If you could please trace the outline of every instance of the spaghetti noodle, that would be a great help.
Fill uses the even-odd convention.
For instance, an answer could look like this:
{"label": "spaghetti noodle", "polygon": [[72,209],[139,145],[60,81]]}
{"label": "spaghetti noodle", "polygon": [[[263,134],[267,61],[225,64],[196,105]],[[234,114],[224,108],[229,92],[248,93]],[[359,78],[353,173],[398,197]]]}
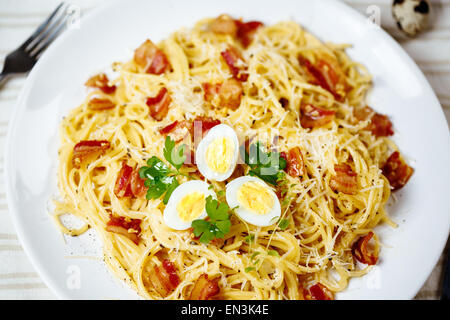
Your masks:
{"label": "spaghetti noodle", "polygon": [[[91,80],[88,86],[93,87],[82,104],[70,112],[61,123],[58,176],[61,200],[56,202],[55,215],[74,214],[95,230],[103,243],[104,260],[116,277],[123,280],[146,299],[190,299],[197,279],[214,279],[220,289],[213,299],[288,299],[321,298],[316,292],[320,288],[330,296],[345,289],[351,277],[359,277],[370,271],[372,263],[361,269],[356,262],[368,250],[366,237],[379,223],[396,224],[388,217],[385,206],[391,192],[391,184],[382,170],[397,147],[388,137],[391,133],[390,120],[366,107],[365,97],[371,86],[371,77],[365,67],[349,58],[344,51],[349,46],[323,43],[293,22],[282,22],[269,26],[254,22],[248,23],[222,16],[215,19],[203,19],[192,28],[177,31],[150,52],[137,51],[133,60],[112,65],[118,77],[110,81],[103,75]],[[222,238],[207,244],[199,243],[192,234],[192,230],[174,231],[163,222],[164,200],[130,196],[117,197],[115,190],[119,174],[125,162],[131,169],[146,166],[146,160],[154,156],[163,159],[164,137],[160,130],[176,122],[191,121],[199,117],[207,117],[232,126],[240,138],[248,137],[262,141],[269,149],[275,145],[287,161],[288,165],[280,197],[282,217],[288,223],[282,228],[277,224],[266,227],[256,227],[232,215],[230,232]],[[207,88],[233,79],[241,86],[242,92],[237,103],[218,98],[207,101]],[[178,280],[173,287],[163,293],[153,285],[149,274],[168,261]],[[139,235],[138,240],[115,231],[120,224],[117,217],[132,221],[140,221],[140,226],[126,229]],[[208,181],[216,190],[223,190],[231,179],[248,172],[248,166],[240,164],[230,179],[222,182]],[[193,177],[202,178],[192,165],[182,167],[178,182],[182,184]],[[80,145],[80,141],[105,141],[109,146],[84,160],[94,145]],[[72,231],[59,224],[65,233],[75,236],[87,228]],[[369,249],[377,256],[379,249],[378,238],[374,235],[375,248]],[[220,94],[220,86],[216,86],[212,92]],[[161,109],[151,110],[155,101]],[[116,223],[111,223],[111,216],[116,217]]]}

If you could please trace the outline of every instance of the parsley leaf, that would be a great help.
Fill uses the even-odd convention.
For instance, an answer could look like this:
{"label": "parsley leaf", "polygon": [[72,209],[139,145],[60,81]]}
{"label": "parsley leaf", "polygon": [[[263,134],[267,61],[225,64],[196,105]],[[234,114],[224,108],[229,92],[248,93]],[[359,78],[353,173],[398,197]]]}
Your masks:
{"label": "parsley leaf", "polygon": [[165,159],[171,164],[178,170],[179,170],[184,163],[186,159],[185,151],[186,147],[184,144],[175,150],[175,141],[170,138],[170,136],[167,136],[165,142],[165,146],[163,152]]}
{"label": "parsley leaf", "polygon": [[206,199],[206,203],[205,207],[209,218],[209,220],[205,220],[197,219],[192,222],[193,231],[195,236],[198,237],[200,236],[199,240],[201,243],[208,244],[212,240],[216,238],[224,238],[225,234],[229,233],[231,226],[230,215],[229,213],[230,209],[228,205],[224,202],[220,202],[212,198],[212,196],[208,196]]}
{"label": "parsley leaf", "polygon": [[179,183],[174,176],[170,176],[172,173],[168,166],[162,161],[154,156],[147,161],[147,166],[144,166],[139,169],[139,174],[142,179],[144,179],[144,184],[148,189],[146,197],[148,199],[159,199],[168,189],[170,185],[174,186]]}
{"label": "parsley leaf", "polygon": [[249,148],[249,152],[246,151],[245,146],[241,146],[240,149],[241,156],[246,164],[250,167],[249,175],[256,176],[262,179],[262,180],[275,186],[279,181],[284,179],[285,173],[281,170],[285,169],[287,164],[285,159],[279,153],[275,151],[267,152],[259,141],[254,144],[251,144]]}
{"label": "parsley leaf", "polygon": [[174,178],[172,183],[168,186],[167,191],[164,197],[163,202],[166,206],[168,202],[171,195],[175,189],[179,186],[179,182]]}
{"label": "parsley leaf", "polygon": [[247,269],[246,267],[244,271],[247,273],[251,272],[252,271],[256,270],[256,268],[254,267],[247,267]]}
{"label": "parsley leaf", "polygon": [[157,199],[164,195],[163,203],[167,204],[172,193],[179,184],[176,178],[176,176],[180,174],[178,170],[180,169],[186,159],[184,153],[186,146],[182,145],[175,150],[175,141],[168,136],[165,141],[165,146],[163,152],[165,158],[169,163],[175,167],[176,171],[172,170],[169,166],[156,156],[151,157],[147,162],[147,166],[144,166],[139,169],[139,174],[142,179],[144,179],[144,184],[148,189],[146,197],[148,200],[153,199]]}
{"label": "parsley leaf", "polygon": [[257,251],[255,252],[251,255],[250,259],[253,264],[255,264],[260,260],[256,260],[255,262],[256,255],[257,256],[262,253]]}

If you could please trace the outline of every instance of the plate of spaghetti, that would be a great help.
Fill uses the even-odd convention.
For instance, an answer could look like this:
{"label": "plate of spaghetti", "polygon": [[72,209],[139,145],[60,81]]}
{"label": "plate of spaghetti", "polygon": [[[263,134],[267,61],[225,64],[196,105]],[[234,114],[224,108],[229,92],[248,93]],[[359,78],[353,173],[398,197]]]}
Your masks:
{"label": "plate of spaghetti", "polygon": [[9,130],[6,163],[8,199],[18,233],[25,250],[48,286],[62,298],[87,299],[127,298],[193,300],[257,300],[409,299],[415,296],[436,262],[448,237],[450,204],[446,197],[449,187],[450,138],[447,124],[434,93],[415,64],[387,34],[341,3],[330,1],[272,1],[215,3],[172,1],[158,3],[138,0],[110,3],[81,20],[80,27],[67,32],[51,46],[32,71],[23,90]]}

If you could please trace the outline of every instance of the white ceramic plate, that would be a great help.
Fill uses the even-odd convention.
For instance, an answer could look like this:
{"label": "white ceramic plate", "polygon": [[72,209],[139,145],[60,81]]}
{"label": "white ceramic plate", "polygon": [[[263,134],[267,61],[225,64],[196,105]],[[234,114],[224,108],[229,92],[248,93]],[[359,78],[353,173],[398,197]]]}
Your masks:
{"label": "white ceramic plate", "polygon": [[348,51],[352,58],[366,65],[374,77],[374,88],[369,97],[369,104],[378,111],[390,115],[396,130],[394,139],[416,170],[408,185],[396,194],[398,201],[388,209],[399,226],[397,230],[382,226],[377,230],[384,244],[379,265],[366,277],[351,280],[347,291],[338,295],[338,299],[410,299],[416,294],[430,273],[444,247],[449,231],[450,203],[449,197],[450,183],[450,141],[449,130],[439,103],[423,74],[399,46],[383,31],[370,25],[364,17],[339,2],[329,1],[260,0],[256,1],[229,0],[225,1],[192,1],[172,0],[158,1],[136,0],[110,3],[82,19],[80,28],[68,31],[49,48],[31,72],[20,96],[9,130],[6,152],[6,181],[9,206],[22,245],[45,283],[61,298],[84,299],[136,298],[135,294],[119,281],[113,279],[100,259],[81,257],[100,257],[100,246],[94,235],[62,239],[47,211],[49,199],[57,193],[56,177],[58,125],[63,115],[80,103],[84,97],[83,82],[91,75],[108,66],[114,61],[130,59],[135,48],[148,37],[157,42],[182,26],[191,26],[199,19],[226,13],[247,19],[257,19],[269,24],[288,19],[295,20],[323,40],[355,45]]}

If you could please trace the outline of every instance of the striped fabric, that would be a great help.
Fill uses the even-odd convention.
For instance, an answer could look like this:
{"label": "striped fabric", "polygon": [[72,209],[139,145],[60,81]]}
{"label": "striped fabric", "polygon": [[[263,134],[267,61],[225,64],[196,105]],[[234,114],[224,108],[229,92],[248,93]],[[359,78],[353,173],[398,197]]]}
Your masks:
{"label": "striped fabric", "polygon": [[[22,249],[8,213],[8,207],[6,202],[4,180],[4,161],[3,156],[8,122],[20,91],[25,81],[25,77],[16,77],[8,82],[0,91],[0,299],[55,299],[55,295],[50,291],[38,276]],[[434,25],[425,33],[416,39],[408,39],[402,36],[397,30],[390,9],[392,0],[343,0],[347,3],[366,15],[370,15],[375,5],[380,9],[382,26],[393,35],[418,64],[427,77],[438,96],[444,110],[447,120],[450,121],[450,95],[448,89],[450,85],[450,0],[432,0],[433,17]],[[0,0],[0,66],[8,53],[22,43],[58,4],[61,0]],[[444,259],[442,256],[430,277],[416,297],[416,299],[438,299],[440,295],[440,286]],[[70,2],[80,7],[82,16],[104,0],[71,0]]]}

